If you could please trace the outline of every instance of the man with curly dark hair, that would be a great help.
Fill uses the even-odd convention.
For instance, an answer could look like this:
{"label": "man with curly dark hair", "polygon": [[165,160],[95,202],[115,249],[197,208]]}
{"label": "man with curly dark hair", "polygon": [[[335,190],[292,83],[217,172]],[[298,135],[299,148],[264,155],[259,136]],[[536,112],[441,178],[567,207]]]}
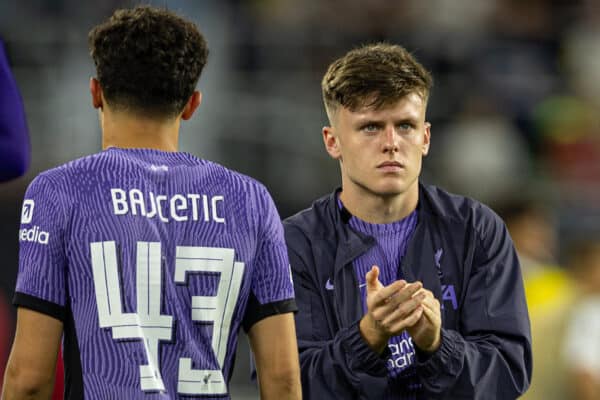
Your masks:
{"label": "man with curly dark hair", "polygon": [[296,309],[282,225],[270,195],[261,183],[214,163],[177,151],[180,122],[189,119],[201,102],[201,93],[195,89],[208,54],[205,40],[194,24],[166,10],[142,6],[115,12],[111,18],[91,31],[88,39],[98,75],[89,82],[93,106],[99,110],[103,151],[41,173],[30,185],[24,198],[20,234],[20,262],[14,303],[18,306],[17,330],[5,378],[3,399],[47,398],[51,392],[58,348],[62,335],[65,367],[65,399],[169,399],[182,397],[229,398],[228,383],[232,370],[239,328],[247,331],[256,361],[262,399],[300,399],[299,365],[292,311]]}

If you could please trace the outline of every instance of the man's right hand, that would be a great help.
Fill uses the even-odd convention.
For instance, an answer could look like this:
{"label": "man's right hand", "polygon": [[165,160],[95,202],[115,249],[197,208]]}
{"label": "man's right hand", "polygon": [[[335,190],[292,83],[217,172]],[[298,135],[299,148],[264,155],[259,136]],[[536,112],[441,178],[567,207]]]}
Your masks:
{"label": "man's right hand", "polygon": [[378,353],[382,353],[390,337],[398,335],[408,327],[413,326],[421,317],[423,310],[421,303],[424,298],[424,294],[413,295],[423,287],[421,282],[408,283],[402,279],[385,286],[378,280],[379,270],[378,266],[374,266],[366,275],[367,305],[367,312],[360,322],[359,327],[362,336],[369,346]]}

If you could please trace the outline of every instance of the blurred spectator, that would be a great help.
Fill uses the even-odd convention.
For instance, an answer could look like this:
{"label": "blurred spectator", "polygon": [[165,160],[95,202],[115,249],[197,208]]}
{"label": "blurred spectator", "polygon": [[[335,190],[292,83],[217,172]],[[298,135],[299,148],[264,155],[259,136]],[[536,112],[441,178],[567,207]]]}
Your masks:
{"label": "blurred spectator", "polygon": [[25,112],[22,99],[11,71],[8,62],[2,39],[0,37],[0,182],[12,179],[20,176],[24,174],[29,165],[30,153],[29,136],[25,116]]}
{"label": "blurred spectator", "polygon": [[571,398],[581,400],[600,399],[600,240],[588,240],[578,242],[570,251],[568,265],[576,281],[578,298],[575,306],[570,308],[571,317],[566,338],[563,349],[563,353],[568,369],[568,381],[570,382]]}
{"label": "blurred spectator", "polygon": [[506,223],[518,253],[525,279],[531,279],[551,268],[556,269],[557,247],[557,230],[555,224],[555,219],[548,207],[539,201],[520,195],[508,204],[504,205],[499,211]]}
{"label": "blurred spectator", "polygon": [[556,260],[557,246],[557,230],[552,212],[538,201],[524,197],[504,206],[500,213],[505,221],[516,248],[522,268],[532,330],[533,374],[530,388],[522,398],[529,400],[557,400],[567,398],[567,382],[564,363],[561,362],[560,349],[573,296],[572,285],[565,270],[557,266]]}
{"label": "blurred spectator", "polygon": [[589,207],[597,207],[597,201],[600,197],[600,129],[600,118],[595,107],[584,99],[573,96],[564,95],[550,97],[538,104],[533,112],[535,124],[543,143],[540,159],[552,178],[557,184],[565,200]]}
{"label": "blurred spectator", "polygon": [[[531,159],[523,138],[506,117],[502,115],[492,101],[480,95],[473,95],[465,105],[465,109],[443,133],[440,139],[443,150],[438,153],[439,174],[448,186],[453,190],[464,193],[490,205],[496,205],[508,201],[530,179]],[[432,141],[435,140],[436,126],[432,125]]]}
{"label": "blurred spectator", "polygon": [[573,90],[579,95],[594,104],[597,109],[600,105],[600,4],[596,1],[586,0],[579,14],[580,17],[572,27],[565,32],[562,39],[563,63],[566,70],[568,82]]}

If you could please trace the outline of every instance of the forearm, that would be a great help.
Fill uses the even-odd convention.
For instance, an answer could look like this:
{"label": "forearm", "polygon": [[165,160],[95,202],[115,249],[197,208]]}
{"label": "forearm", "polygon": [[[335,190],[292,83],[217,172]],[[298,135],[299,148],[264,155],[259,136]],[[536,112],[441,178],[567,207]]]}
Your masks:
{"label": "forearm", "polygon": [[260,395],[261,400],[298,400],[302,399],[301,386],[299,376],[299,368],[294,368],[287,371],[280,371],[276,373],[267,374],[265,373],[259,373],[258,376]]}
{"label": "forearm", "polygon": [[38,378],[31,376],[26,372],[21,369],[14,366],[9,362],[6,370],[2,393],[2,400],[35,400],[50,399],[52,392],[54,383],[54,379],[41,380]]}
{"label": "forearm", "polygon": [[61,321],[49,316],[20,306],[17,313],[17,325],[15,337],[6,369],[2,400],[9,400],[50,399],[54,384],[57,359],[63,325]]}
{"label": "forearm", "polygon": [[270,400],[287,399],[294,400],[302,398],[301,393],[299,363],[298,350],[293,315],[292,313],[285,313],[271,316],[257,322],[249,331],[250,344],[255,357],[256,368],[261,396],[262,400]]}
{"label": "forearm", "polygon": [[[532,370],[531,337],[529,320],[518,258],[504,224],[499,218],[489,215],[481,221],[483,233],[478,232],[472,245],[473,253],[466,263],[470,266],[467,285],[460,297],[458,309],[453,312],[456,319],[446,318],[446,329],[442,328],[440,347],[428,357],[422,357],[417,353],[418,374],[427,397],[482,399],[492,398],[503,399],[516,399],[529,388]],[[451,316],[453,311],[448,309],[443,311]]]}
{"label": "forearm", "polygon": [[527,352],[525,345],[516,340],[490,335],[482,335],[476,339],[466,340],[458,332],[450,330],[442,330],[441,346],[437,351],[424,357],[418,357],[417,362],[420,378],[426,392],[433,398],[437,395],[457,393],[466,398],[476,399],[491,396],[495,398],[517,398],[525,392],[529,385],[530,375],[523,354]]}
{"label": "forearm", "polygon": [[366,398],[378,399],[383,395],[383,391],[387,385],[387,374],[386,361],[390,350],[386,347],[382,355],[372,350],[361,336],[357,322],[349,327],[339,330],[332,340],[299,340],[303,396],[307,399],[334,398],[353,398],[358,395],[362,395]]}

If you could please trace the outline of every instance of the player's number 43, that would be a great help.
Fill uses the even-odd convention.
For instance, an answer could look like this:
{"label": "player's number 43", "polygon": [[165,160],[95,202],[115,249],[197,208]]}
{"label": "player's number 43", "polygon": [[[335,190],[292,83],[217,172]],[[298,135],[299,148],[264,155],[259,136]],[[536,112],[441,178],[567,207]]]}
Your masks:
{"label": "player's number 43", "polygon": [[[91,257],[100,328],[112,328],[112,339],[142,339],[146,352],[148,363],[139,367],[141,389],[145,391],[165,391],[163,379],[160,372],[159,341],[170,341],[172,337],[173,316],[161,314],[161,242],[137,242],[136,269],[136,283],[137,313],[123,313],[117,258],[115,241],[91,242]],[[176,253],[174,282],[186,284],[186,273],[219,272],[220,278],[217,293],[213,296],[192,296],[191,318],[195,321],[213,322],[212,348],[219,364],[215,370],[193,370],[191,358],[183,357],[179,359],[178,381],[177,387],[178,393],[190,395],[203,394],[227,394],[227,386],[221,371],[227,348],[227,344],[232,316],[238,297],[244,269],[244,263],[234,261],[234,250],[223,248],[176,246]]]}

